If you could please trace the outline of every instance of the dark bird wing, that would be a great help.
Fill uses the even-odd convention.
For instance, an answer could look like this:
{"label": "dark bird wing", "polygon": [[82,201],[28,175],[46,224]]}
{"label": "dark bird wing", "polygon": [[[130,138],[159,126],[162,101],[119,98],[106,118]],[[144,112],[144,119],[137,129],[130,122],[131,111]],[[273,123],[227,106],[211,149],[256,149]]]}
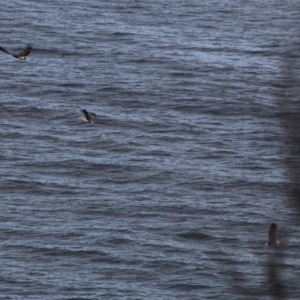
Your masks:
{"label": "dark bird wing", "polygon": [[93,113],[90,113],[91,116],[97,117],[97,115]]}
{"label": "dark bird wing", "polygon": [[270,227],[269,234],[269,244],[272,245],[277,245],[277,225],[274,223],[272,223]]}
{"label": "dark bird wing", "polygon": [[81,111],[83,115],[86,119],[88,121],[90,118],[88,112],[84,109],[81,110]]}
{"label": "dark bird wing", "polygon": [[16,55],[18,57],[23,57],[28,56],[31,52],[33,48],[32,47],[29,43],[27,46],[23,51]]}
{"label": "dark bird wing", "polygon": [[8,54],[13,55],[9,52],[4,48],[0,46],[0,50]]}

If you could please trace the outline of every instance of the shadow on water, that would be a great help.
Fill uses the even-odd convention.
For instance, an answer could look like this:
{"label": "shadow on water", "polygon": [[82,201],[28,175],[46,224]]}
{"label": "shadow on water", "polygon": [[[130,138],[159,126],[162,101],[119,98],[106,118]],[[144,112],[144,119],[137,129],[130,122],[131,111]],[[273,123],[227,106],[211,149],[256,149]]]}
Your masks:
{"label": "shadow on water", "polygon": [[[283,202],[287,203],[294,214],[290,221],[295,225],[299,225],[300,215],[300,112],[299,97],[300,93],[299,78],[299,74],[300,67],[299,63],[300,43],[298,42],[291,47],[282,55],[281,62],[281,73],[279,79],[274,79],[275,97],[280,113],[280,126],[282,127],[285,141],[285,148],[283,152],[286,158],[284,162],[288,176],[289,183],[286,195],[287,195]],[[230,272],[233,279],[235,292],[240,295],[242,299],[260,299],[264,297],[271,299],[279,300],[297,298],[296,291],[293,291],[293,284],[286,279],[287,275],[286,263],[288,246],[288,240],[292,236],[283,228],[280,235],[283,240],[279,248],[269,249],[262,267],[264,277],[264,281],[257,286],[251,277],[247,276],[247,271],[240,272],[232,267]],[[300,29],[300,23],[296,26]]]}

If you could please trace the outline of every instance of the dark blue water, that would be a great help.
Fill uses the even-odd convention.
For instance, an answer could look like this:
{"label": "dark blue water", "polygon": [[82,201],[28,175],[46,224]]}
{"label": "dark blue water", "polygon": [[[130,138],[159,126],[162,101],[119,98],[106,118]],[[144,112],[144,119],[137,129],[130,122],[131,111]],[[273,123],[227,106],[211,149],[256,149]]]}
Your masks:
{"label": "dark blue water", "polygon": [[[12,52],[18,52],[29,42],[35,48],[25,61],[20,61],[5,53],[0,52],[0,102],[1,108],[0,147],[0,299],[272,299],[274,288],[269,279],[270,261],[274,260],[288,299],[299,299],[299,248],[298,215],[289,202],[290,177],[287,165],[286,133],[282,125],[282,94],[297,101],[297,89],[285,89],[287,73],[299,74],[299,52],[294,50],[299,43],[299,1],[253,1],[89,1],[0,1],[1,46]],[[278,250],[265,247],[271,222],[276,222],[284,245]],[[78,119],[81,107],[95,113],[94,124],[85,123]]]}

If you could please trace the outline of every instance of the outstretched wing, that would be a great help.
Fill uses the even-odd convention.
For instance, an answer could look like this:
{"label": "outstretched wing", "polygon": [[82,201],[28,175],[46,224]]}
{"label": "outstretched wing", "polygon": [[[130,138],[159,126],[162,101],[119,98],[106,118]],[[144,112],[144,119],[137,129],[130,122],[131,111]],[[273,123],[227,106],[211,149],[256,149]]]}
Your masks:
{"label": "outstretched wing", "polygon": [[9,52],[4,48],[0,46],[0,50],[8,54],[13,55]]}
{"label": "outstretched wing", "polygon": [[21,52],[18,54],[17,53],[17,57],[23,57],[28,56],[31,52],[33,48],[32,47],[29,43],[26,48]]}
{"label": "outstretched wing", "polygon": [[82,116],[88,121],[89,120],[89,116],[87,111],[84,109],[82,109],[81,112],[82,112]]}
{"label": "outstretched wing", "polygon": [[270,227],[269,234],[269,244],[272,245],[277,245],[277,225],[274,223],[272,223]]}

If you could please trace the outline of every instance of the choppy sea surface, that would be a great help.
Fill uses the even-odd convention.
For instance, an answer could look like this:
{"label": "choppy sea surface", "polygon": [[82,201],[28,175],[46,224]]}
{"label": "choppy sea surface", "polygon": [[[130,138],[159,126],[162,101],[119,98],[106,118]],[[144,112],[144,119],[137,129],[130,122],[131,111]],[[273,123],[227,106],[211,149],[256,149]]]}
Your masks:
{"label": "choppy sea surface", "polygon": [[[286,133],[281,120],[284,95],[295,101],[299,100],[297,83],[290,83],[287,73],[292,72],[299,80],[299,55],[300,1],[195,1],[189,0],[155,1],[8,1],[0,0],[1,46],[15,54],[30,42],[34,49],[25,61],[20,61],[5,53],[0,52],[0,142],[0,299],[289,299],[299,299],[300,253],[299,216],[289,201],[290,182]],[[283,241],[280,249],[265,248],[271,222],[278,224],[278,238]],[[93,125],[79,120],[81,108],[97,114]]]}

